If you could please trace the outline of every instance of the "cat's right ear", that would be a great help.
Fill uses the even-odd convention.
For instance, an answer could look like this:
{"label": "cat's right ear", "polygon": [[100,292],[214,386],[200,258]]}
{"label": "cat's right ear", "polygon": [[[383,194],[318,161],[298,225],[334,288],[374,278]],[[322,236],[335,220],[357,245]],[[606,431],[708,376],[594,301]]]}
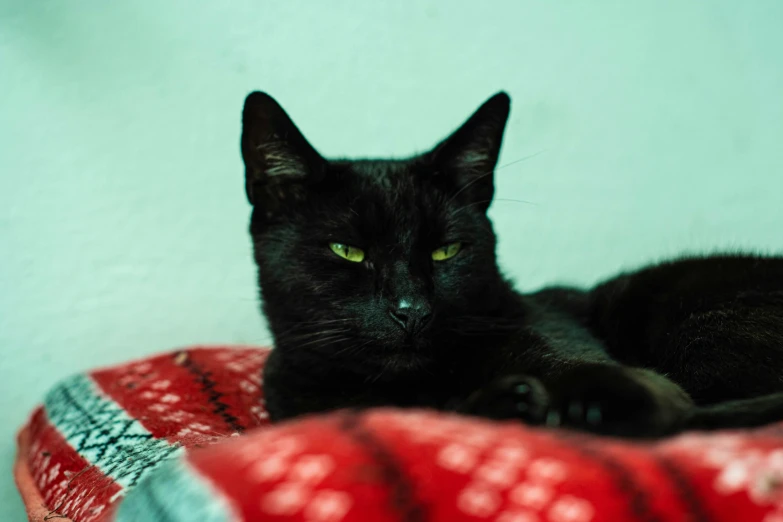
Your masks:
{"label": "cat's right ear", "polygon": [[504,130],[510,112],[510,97],[504,92],[499,92],[483,103],[463,125],[444,140],[432,151],[423,157],[434,166],[437,173],[436,178],[445,181],[456,194],[462,194],[464,198],[471,199],[483,212],[488,209],[494,194],[494,172],[500,152]]}
{"label": "cat's right ear", "polygon": [[252,205],[262,207],[271,213],[288,200],[302,198],[305,183],[320,180],[325,172],[326,162],[314,148],[310,145],[280,105],[270,95],[260,92],[253,92],[246,97],[243,111],[241,149],[246,171],[246,190],[248,199]]}

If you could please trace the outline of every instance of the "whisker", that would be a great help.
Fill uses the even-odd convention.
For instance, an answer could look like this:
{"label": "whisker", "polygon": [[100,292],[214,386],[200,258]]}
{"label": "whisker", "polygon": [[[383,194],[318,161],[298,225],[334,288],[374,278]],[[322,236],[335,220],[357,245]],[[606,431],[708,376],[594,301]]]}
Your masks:
{"label": "whisker", "polygon": [[324,338],[314,339],[308,342],[302,343],[297,343],[297,348],[302,348],[316,344],[320,344],[324,346],[328,346],[339,342],[343,342],[351,339],[347,337],[335,335],[330,337]]}
{"label": "whisker", "polygon": [[278,338],[286,340],[288,342],[298,342],[322,338],[335,335],[342,335],[348,333],[348,329],[332,329],[330,330],[324,330],[315,332],[311,332],[299,334],[278,335]]}
{"label": "whisker", "polygon": [[459,213],[472,206],[494,202],[514,202],[524,204],[528,204],[536,206],[539,204],[532,201],[518,199],[504,198],[494,198],[492,199],[479,201],[468,203],[450,212],[451,217],[458,215]]}
{"label": "whisker", "polygon": [[498,202],[496,201],[505,202],[513,202],[525,204],[535,205],[539,205],[538,203],[528,200],[517,199],[509,198],[494,198],[493,201]]}
{"label": "whisker", "polygon": [[495,171],[490,171],[480,175],[473,179],[468,183],[458,190],[450,199],[446,201],[446,205],[450,204],[453,201],[463,192],[471,186],[484,178],[492,175]]}
{"label": "whisker", "polygon": [[530,154],[521,158],[502,165],[495,168],[495,171],[497,171],[505,168],[519,163],[533,158],[547,151],[546,148],[535,153]]}
{"label": "whisker", "polygon": [[335,356],[342,355],[348,353],[362,351],[360,350],[374,341],[372,340],[368,340],[363,343],[359,345],[350,345],[343,348],[331,354]]}
{"label": "whisker", "polygon": [[473,179],[454,194],[446,203],[446,206],[455,199],[464,191],[474,184],[502,169],[533,158],[546,151],[542,150],[495,168],[488,172],[483,173]]}

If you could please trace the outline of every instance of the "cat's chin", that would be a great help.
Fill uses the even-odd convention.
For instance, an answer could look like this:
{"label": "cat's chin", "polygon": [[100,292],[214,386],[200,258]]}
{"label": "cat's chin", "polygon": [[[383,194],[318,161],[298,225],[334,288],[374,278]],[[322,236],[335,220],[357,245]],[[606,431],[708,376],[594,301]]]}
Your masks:
{"label": "cat's chin", "polygon": [[388,354],[383,357],[382,363],[384,367],[384,371],[390,374],[400,374],[416,372],[425,369],[432,364],[432,359],[420,353],[408,351],[401,351],[396,353]]}

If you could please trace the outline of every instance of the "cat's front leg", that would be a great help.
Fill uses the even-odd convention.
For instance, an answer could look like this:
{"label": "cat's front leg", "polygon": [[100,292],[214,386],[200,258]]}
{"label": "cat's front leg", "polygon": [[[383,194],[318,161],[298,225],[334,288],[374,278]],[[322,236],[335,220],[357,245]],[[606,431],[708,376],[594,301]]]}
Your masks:
{"label": "cat's front leg", "polygon": [[677,385],[663,376],[647,370],[613,365],[592,364],[578,366],[553,380],[546,382],[530,376],[508,376],[491,383],[469,397],[460,410],[467,413],[495,419],[519,419],[528,424],[571,428],[600,434],[631,437],[655,437],[674,433],[680,429],[694,406],[687,394]]}
{"label": "cat's front leg", "polygon": [[671,434],[683,429],[684,424],[694,407],[692,400],[684,390],[661,374],[649,370],[613,365],[585,365],[576,367],[548,386],[551,401],[547,421],[551,424],[557,424],[558,419],[562,426],[575,428],[602,434],[629,437],[657,437]]}

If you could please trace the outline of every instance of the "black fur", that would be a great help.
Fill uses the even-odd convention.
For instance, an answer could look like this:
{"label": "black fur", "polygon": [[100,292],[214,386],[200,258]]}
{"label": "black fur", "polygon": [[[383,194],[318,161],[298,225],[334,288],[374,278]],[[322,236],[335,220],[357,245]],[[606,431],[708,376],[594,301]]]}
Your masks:
{"label": "black fur", "polygon": [[[629,436],[657,436],[685,429],[754,426],[783,418],[783,349],[783,258],[734,256],[685,259],[617,277],[592,289],[552,288],[521,296],[499,272],[495,256],[496,238],[486,213],[493,196],[493,174],[511,101],[503,92],[492,97],[460,128],[431,151],[405,160],[325,160],[306,140],[280,106],[266,94],[255,92],[247,97],[243,115],[242,152],[246,167],[246,193],[254,207],[251,227],[264,310],[277,343],[263,374],[267,406],[273,420],[341,408],[385,405],[430,407],[495,418],[517,418],[527,422]],[[365,261],[355,263],[336,256],[328,246],[333,241],[365,250]],[[463,249],[448,261],[432,261],[433,250],[458,241]]]}

